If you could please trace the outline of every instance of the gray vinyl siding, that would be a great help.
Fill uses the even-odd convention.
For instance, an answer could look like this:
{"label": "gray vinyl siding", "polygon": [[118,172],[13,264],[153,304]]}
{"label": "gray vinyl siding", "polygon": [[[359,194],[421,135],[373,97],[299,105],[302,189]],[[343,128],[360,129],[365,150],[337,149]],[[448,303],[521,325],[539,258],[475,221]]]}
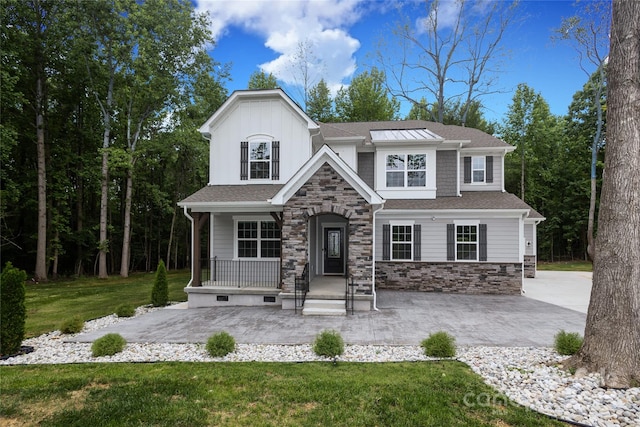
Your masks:
{"label": "gray vinyl siding", "polygon": [[[478,218],[478,223],[487,224],[487,262],[519,262],[519,218],[494,218],[486,219]],[[430,262],[446,262],[447,248],[446,225],[454,222],[457,218],[438,218],[434,220],[432,215],[422,212],[416,212],[415,218],[415,224],[421,224],[422,231],[421,254],[421,261]],[[382,225],[393,222],[393,218],[377,216],[375,233],[376,245],[376,260],[381,262],[383,246]],[[397,220],[407,220],[404,217]]]}
{"label": "gray vinyl siding", "polygon": [[502,191],[503,174],[502,165],[502,155],[497,154],[493,154],[493,183],[486,183],[476,184],[464,183],[464,157],[473,157],[469,154],[460,153],[459,175],[460,189],[461,192],[470,191]]}
{"label": "gray vinyl siding", "polygon": [[216,214],[214,217],[214,244],[213,248],[214,250],[212,256],[216,256],[220,259],[229,260],[234,258],[233,247],[234,249],[233,235],[234,225],[232,217],[232,214]]}
{"label": "gray vinyl siding", "polygon": [[[524,227],[525,249],[525,255],[536,255],[535,244],[534,228],[534,224],[527,224],[525,223]],[[525,243],[527,242],[531,242],[530,246]]]}
{"label": "gray vinyl siding", "polygon": [[437,188],[436,197],[452,197],[457,196],[457,181],[456,183],[457,171],[456,165],[457,157],[457,152],[452,150],[445,151],[436,151],[436,186]]}
{"label": "gray vinyl siding", "polygon": [[374,168],[375,160],[374,162],[375,153],[371,152],[362,152],[357,154],[357,162],[358,174],[364,181],[368,185],[372,188],[374,188],[374,179],[375,173]]}

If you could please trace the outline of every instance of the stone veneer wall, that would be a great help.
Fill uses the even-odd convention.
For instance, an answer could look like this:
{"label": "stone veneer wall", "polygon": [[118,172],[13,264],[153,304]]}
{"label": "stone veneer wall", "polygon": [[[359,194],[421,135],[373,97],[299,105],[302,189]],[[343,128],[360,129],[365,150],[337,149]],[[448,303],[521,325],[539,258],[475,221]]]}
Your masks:
{"label": "stone veneer wall", "polygon": [[454,293],[477,294],[497,294],[520,295],[522,286],[522,263],[461,263],[429,262],[398,262],[376,261],[376,289],[386,289]]}
{"label": "stone veneer wall", "polygon": [[536,274],[536,256],[534,255],[525,255],[524,258],[524,276],[527,278],[535,278]]}
{"label": "stone veneer wall", "polygon": [[308,260],[308,219],[313,216],[324,214],[336,214],[348,219],[348,268],[360,292],[371,293],[372,283],[373,224],[373,212],[370,204],[333,169],[329,164],[325,163],[296,193],[283,207],[282,248],[282,287],[284,292],[294,292],[295,277],[301,275]]}

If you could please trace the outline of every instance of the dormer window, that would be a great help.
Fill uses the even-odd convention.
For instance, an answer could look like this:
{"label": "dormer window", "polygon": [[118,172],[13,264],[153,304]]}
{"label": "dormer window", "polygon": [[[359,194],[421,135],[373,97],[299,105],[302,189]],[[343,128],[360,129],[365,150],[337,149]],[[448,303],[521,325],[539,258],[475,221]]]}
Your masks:
{"label": "dormer window", "polygon": [[426,154],[394,154],[386,156],[386,187],[426,187]]}
{"label": "dormer window", "polygon": [[485,183],[485,156],[473,156],[472,159],[472,183]]}

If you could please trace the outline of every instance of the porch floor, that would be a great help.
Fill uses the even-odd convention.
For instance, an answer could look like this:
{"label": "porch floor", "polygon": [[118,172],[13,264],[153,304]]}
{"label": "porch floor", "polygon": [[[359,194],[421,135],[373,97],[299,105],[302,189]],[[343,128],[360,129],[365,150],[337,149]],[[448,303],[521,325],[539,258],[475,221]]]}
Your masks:
{"label": "porch floor", "polygon": [[307,299],[319,299],[323,298],[332,299],[339,297],[343,300],[345,293],[345,277],[341,276],[316,276],[310,281],[309,288],[307,295]]}

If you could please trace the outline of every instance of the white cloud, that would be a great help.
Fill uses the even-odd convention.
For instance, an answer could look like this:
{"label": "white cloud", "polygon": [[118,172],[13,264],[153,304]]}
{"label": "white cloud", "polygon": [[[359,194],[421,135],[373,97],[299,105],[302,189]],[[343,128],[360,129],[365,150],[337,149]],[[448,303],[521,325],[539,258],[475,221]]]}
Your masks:
{"label": "white cloud", "polygon": [[297,52],[301,43],[307,43],[318,64],[314,69],[318,76],[311,76],[313,80],[325,79],[330,88],[338,88],[345,79],[351,76],[356,69],[355,52],[360,48],[360,42],[348,33],[348,28],[362,17],[362,0],[313,0],[309,1],[289,0],[270,1],[266,0],[249,0],[231,1],[200,1],[197,7],[199,12],[207,11],[210,15],[215,39],[220,43],[224,43],[224,38],[231,26],[238,27],[249,33],[264,37],[265,45],[279,55],[273,60],[259,65],[266,72],[271,72],[279,79],[289,84],[295,84],[291,63]]}
{"label": "white cloud", "polygon": [[416,19],[416,26],[418,34],[429,32],[426,29],[433,27],[433,20],[437,18],[437,24],[439,29],[453,28],[457,21],[463,2],[460,0],[444,0],[433,4],[438,10],[431,10],[428,16]]}

